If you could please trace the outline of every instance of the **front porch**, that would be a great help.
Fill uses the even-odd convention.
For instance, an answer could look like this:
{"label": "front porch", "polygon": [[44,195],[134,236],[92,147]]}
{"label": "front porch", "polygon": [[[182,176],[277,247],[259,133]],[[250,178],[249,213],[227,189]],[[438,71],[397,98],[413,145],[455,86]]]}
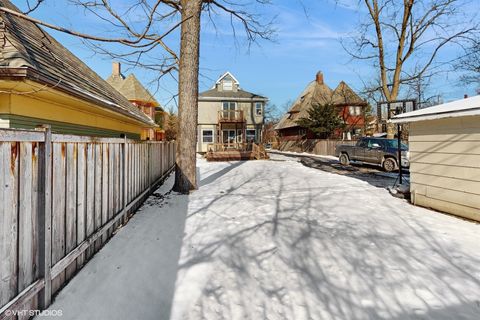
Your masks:
{"label": "front porch", "polygon": [[263,146],[255,143],[215,143],[208,145],[208,151],[205,156],[208,161],[230,161],[270,159],[265,150]]}

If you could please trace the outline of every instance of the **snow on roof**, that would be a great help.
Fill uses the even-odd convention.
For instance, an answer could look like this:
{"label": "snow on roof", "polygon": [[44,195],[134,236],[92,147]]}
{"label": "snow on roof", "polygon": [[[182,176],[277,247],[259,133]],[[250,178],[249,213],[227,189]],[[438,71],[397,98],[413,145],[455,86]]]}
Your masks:
{"label": "snow on roof", "polygon": [[423,121],[465,116],[471,116],[480,115],[480,95],[472,97],[454,101],[436,106],[405,113],[394,116],[391,120],[392,123],[399,123]]}

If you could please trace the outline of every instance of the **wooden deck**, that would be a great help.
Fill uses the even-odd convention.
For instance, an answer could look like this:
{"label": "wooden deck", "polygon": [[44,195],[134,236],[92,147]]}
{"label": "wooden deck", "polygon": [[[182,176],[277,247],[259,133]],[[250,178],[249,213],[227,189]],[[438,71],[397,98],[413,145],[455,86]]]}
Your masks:
{"label": "wooden deck", "polygon": [[236,143],[238,144],[210,144],[209,149],[210,151],[206,153],[206,157],[207,161],[231,161],[250,160],[254,160],[269,159],[269,157],[263,146],[253,143],[249,148],[247,144]]}
{"label": "wooden deck", "polygon": [[232,161],[249,160],[253,160],[255,159],[254,155],[252,151],[251,151],[250,151],[228,150],[230,151],[222,151],[210,152],[206,154],[206,157],[207,161]]}

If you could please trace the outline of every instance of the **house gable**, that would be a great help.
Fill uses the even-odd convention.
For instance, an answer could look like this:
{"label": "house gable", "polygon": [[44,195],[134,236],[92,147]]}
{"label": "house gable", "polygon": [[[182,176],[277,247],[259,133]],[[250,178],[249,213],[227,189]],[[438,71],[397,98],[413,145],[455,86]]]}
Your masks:
{"label": "house gable", "polygon": [[[0,49],[0,65],[2,69],[1,79],[19,82],[28,79],[45,86],[44,90],[59,90],[73,97],[79,98],[87,102],[94,103],[98,109],[105,109],[136,120],[150,127],[156,124],[142,113],[125,98],[83,62],[40,27],[34,23],[4,12],[0,16],[0,35],[5,42]],[[0,6],[20,12],[10,1],[0,0]]]}

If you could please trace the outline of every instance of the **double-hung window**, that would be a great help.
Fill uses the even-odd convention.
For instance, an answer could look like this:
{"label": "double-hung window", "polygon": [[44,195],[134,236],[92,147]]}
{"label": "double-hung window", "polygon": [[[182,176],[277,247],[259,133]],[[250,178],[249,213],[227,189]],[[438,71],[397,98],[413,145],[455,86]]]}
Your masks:
{"label": "double-hung window", "polygon": [[203,130],[202,133],[202,142],[205,143],[213,143],[213,130]]}
{"label": "double-hung window", "polygon": [[263,113],[263,104],[260,102],[256,102],[255,105],[255,113],[257,116],[261,116]]}

